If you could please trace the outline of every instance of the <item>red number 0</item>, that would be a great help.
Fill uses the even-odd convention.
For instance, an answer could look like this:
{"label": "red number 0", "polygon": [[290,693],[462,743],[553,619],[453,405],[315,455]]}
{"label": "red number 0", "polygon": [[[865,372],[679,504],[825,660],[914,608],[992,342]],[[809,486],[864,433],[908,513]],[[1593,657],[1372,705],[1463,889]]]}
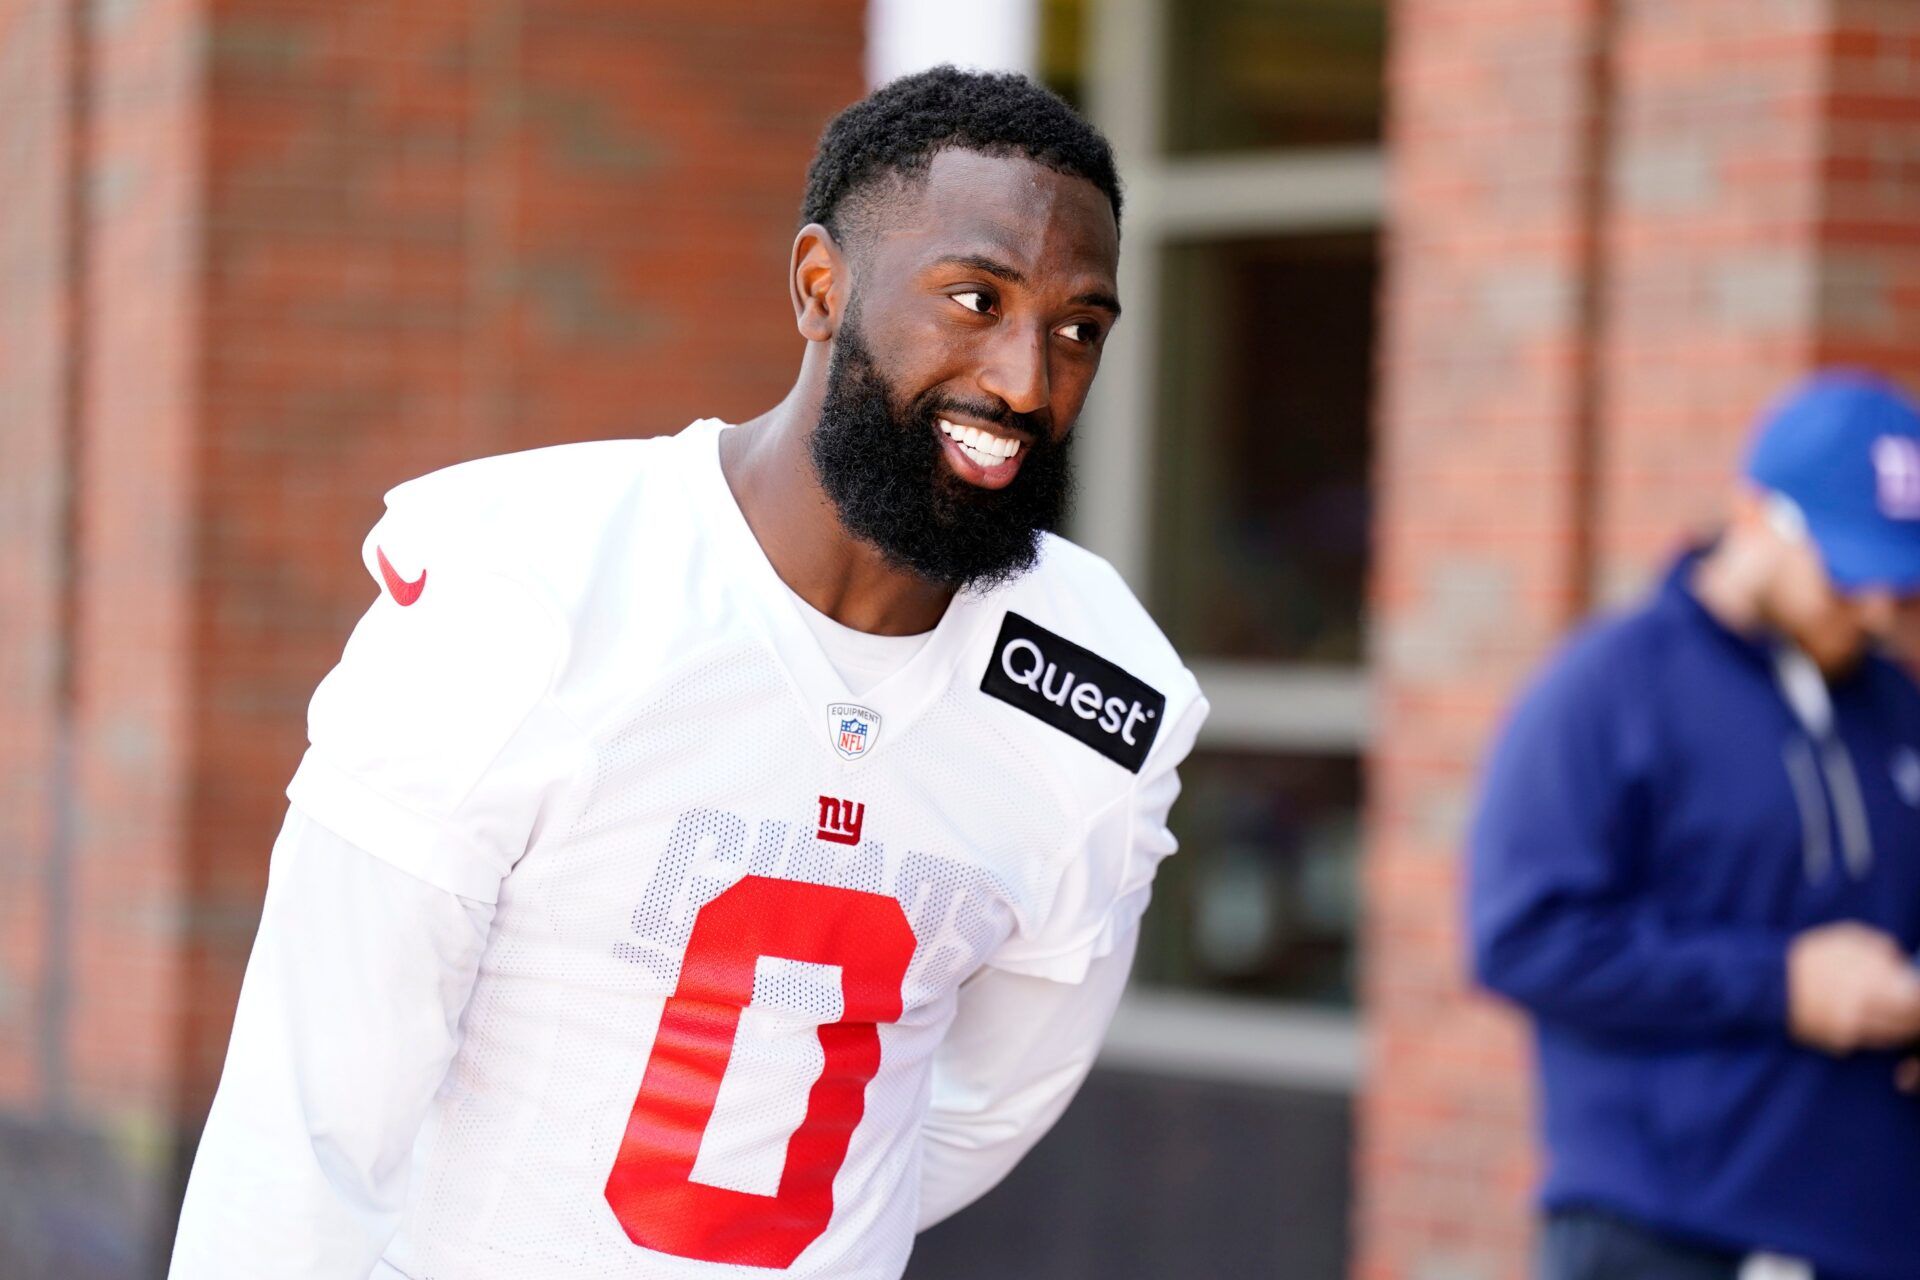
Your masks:
{"label": "red number 0", "polygon": [[[833,1211],[832,1186],[865,1109],[865,1088],[880,1068],[878,1025],[899,1019],[902,1009],[901,986],[917,941],[898,902],[888,896],[749,875],[705,905],[696,916],[674,996],[667,1003],[604,1195],[630,1240],[651,1250],[707,1261],[783,1269],[825,1231]],[[804,1119],[789,1141],[777,1195],[766,1196],[692,1182],[691,1174],[732,1050],[741,1012],[752,1000],[756,962],[762,955],[842,967],[843,1019],[817,1028],[825,1065],[810,1091]]]}

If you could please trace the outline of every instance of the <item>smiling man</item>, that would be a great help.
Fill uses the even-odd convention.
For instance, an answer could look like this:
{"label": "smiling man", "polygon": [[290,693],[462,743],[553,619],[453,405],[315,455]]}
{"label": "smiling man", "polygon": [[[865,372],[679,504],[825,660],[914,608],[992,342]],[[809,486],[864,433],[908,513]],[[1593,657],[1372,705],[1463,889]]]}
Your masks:
{"label": "smiling man", "polygon": [[832,122],[812,166],[787,282],[805,357],[783,402],[738,427],[705,420],[668,439],[574,445],[470,463],[399,486],[362,552],[381,593],[316,694],[220,1087],[189,1185],[173,1258],[174,1277],[896,1277],[916,1232],[991,1188],[1059,1115],[1086,1074],[1124,984],[1156,864],[1175,847],[1165,821],[1207,704],[1175,653],[1109,566],[1052,534],[1069,493],[1068,440],[1117,317],[1118,180],[1105,141],[1061,101],[1022,78],[939,70],[891,83]]}

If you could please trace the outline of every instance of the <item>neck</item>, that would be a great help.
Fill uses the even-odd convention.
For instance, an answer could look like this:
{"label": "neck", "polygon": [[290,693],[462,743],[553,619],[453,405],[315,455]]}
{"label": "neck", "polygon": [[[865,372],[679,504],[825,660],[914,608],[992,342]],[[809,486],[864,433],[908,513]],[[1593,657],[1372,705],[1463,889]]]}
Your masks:
{"label": "neck", "polygon": [[722,435],[720,453],[721,469],[752,532],[781,579],[814,608],[846,626],[876,635],[921,634],[937,625],[954,593],[952,587],[931,583],[886,561],[878,551],[847,532],[819,481],[808,446],[825,397],[827,350],[825,344],[810,343],[796,385],[777,406]]}
{"label": "neck", "polygon": [[1762,581],[1752,557],[1745,555],[1735,539],[1730,536],[1724,538],[1697,563],[1689,581],[1689,589],[1707,611],[1730,630],[1750,634],[1763,629]]}

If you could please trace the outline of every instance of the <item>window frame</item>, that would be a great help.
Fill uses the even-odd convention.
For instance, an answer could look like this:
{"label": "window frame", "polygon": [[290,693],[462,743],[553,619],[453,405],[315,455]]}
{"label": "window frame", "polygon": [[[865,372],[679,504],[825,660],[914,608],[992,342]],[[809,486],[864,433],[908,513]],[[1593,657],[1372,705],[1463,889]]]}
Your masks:
{"label": "window frame", "polygon": [[[1128,317],[1110,334],[1084,416],[1099,436],[1076,455],[1084,490],[1102,497],[1075,510],[1068,533],[1110,561],[1136,591],[1145,595],[1150,578],[1154,509],[1152,478],[1161,383],[1160,352],[1164,251],[1173,244],[1328,231],[1379,231],[1384,224],[1387,194],[1386,147],[1254,151],[1177,157],[1168,154],[1163,132],[1167,0],[1105,0],[1090,18],[1086,112],[1113,144],[1127,196],[1119,271]],[[1357,1091],[1364,1068],[1359,1014],[1288,1001],[1259,1001],[1151,985],[1129,991],[1101,1056],[1103,1066],[1280,1086]],[[1350,752],[1363,758],[1372,734],[1373,714],[1365,666],[1207,659],[1196,654],[1189,662],[1214,705],[1198,746],[1270,752]]]}

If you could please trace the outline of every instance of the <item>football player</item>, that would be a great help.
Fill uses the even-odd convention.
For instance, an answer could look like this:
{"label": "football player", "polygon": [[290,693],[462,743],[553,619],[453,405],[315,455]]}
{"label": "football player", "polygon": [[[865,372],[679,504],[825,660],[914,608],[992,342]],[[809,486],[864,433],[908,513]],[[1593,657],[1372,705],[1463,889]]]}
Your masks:
{"label": "football player", "polygon": [[178,1280],[284,1277],[898,1277],[918,1231],[991,1188],[1061,1113],[1088,1070],[1124,984],[1185,757],[1208,709],[1191,674],[1110,566],[1052,533],[1069,491],[1068,442],[1118,311],[1119,186],[1108,144],[1063,102],[1024,78],[941,69],[890,83],[831,122],[811,166],[787,282],[805,353],[789,396],[749,423],[698,422],[667,438],[569,445],[459,465],[397,487],[362,552],[380,594],[316,693],[220,1086],[192,1171],[171,1265]]}

